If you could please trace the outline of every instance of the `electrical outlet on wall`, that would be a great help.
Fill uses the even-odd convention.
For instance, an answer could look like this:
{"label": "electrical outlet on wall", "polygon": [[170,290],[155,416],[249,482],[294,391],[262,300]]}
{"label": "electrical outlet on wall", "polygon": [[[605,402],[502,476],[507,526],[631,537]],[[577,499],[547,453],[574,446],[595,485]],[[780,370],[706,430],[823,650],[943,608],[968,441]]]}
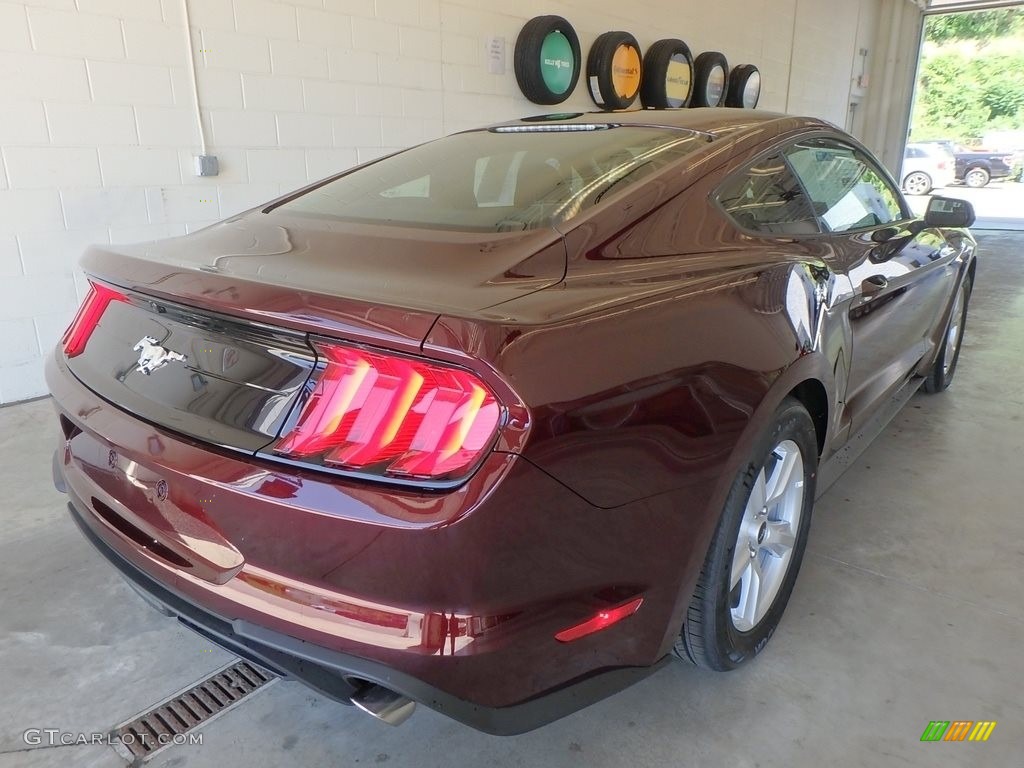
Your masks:
{"label": "electrical outlet on wall", "polygon": [[196,155],[194,158],[194,165],[195,175],[201,177],[217,176],[219,173],[219,162],[217,156],[213,155]]}

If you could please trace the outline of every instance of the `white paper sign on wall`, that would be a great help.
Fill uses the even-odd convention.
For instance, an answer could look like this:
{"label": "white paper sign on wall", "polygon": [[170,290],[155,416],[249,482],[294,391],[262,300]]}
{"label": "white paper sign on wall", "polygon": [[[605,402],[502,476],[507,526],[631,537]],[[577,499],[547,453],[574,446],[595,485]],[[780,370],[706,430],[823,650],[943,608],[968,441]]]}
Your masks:
{"label": "white paper sign on wall", "polygon": [[492,74],[499,75],[505,74],[506,68],[506,41],[504,37],[492,37],[488,39],[486,48],[488,64],[488,72]]}

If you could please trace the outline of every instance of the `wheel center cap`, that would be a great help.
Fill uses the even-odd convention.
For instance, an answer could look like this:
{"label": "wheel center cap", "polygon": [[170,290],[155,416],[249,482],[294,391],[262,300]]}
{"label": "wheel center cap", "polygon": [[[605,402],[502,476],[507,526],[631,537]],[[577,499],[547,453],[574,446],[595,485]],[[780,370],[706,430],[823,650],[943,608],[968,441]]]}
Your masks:
{"label": "wheel center cap", "polygon": [[757,537],[757,544],[762,544],[767,534],[767,527],[766,523],[762,523],[758,530]]}

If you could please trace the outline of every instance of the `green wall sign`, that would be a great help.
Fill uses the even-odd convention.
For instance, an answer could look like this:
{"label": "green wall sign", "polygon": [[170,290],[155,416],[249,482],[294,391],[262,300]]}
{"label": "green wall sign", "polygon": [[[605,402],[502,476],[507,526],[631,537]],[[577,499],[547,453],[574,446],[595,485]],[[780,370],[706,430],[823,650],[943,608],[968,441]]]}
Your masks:
{"label": "green wall sign", "polygon": [[553,31],[544,38],[541,48],[540,57],[540,69],[543,82],[553,93],[562,94],[569,90],[574,80],[575,65],[572,47],[569,41],[561,31]]}

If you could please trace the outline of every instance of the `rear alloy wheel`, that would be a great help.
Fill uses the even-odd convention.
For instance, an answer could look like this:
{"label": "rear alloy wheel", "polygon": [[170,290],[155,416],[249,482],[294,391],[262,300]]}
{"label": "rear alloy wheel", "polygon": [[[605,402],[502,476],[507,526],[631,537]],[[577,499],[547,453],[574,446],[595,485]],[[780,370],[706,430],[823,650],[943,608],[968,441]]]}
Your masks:
{"label": "rear alloy wheel", "polygon": [[965,181],[966,185],[972,188],[981,188],[987,185],[990,180],[990,174],[983,168],[971,168],[965,175]]}
{"label": "rear alloy wheel", "polygon": [[933,394],[943,391],[949,387],[954,377],[961,349],[972,285],[970,275],[966,275],[958,289],[941,349],[933,367],[922,386],[926,393]]}
{"label": "rear alloy wheel", "polygon": [[909,174],[905,179],[903,185],[904,191],[911,195],[926,195],[932,190],[933,186],[932,180],[928,174],[919,171]]}
{"label": "rear alloy wheel", "polygon": [[772,425],[761,435],[750,458],[735,479],[704,564],[674,653],[702,667],[723,671],[735,668],[760,653],[777,627],[797,577],[808,533],[814,497],[817,462],[817,440],[814,426],[806,409],[795,399],[786,399],[777,411]]}

